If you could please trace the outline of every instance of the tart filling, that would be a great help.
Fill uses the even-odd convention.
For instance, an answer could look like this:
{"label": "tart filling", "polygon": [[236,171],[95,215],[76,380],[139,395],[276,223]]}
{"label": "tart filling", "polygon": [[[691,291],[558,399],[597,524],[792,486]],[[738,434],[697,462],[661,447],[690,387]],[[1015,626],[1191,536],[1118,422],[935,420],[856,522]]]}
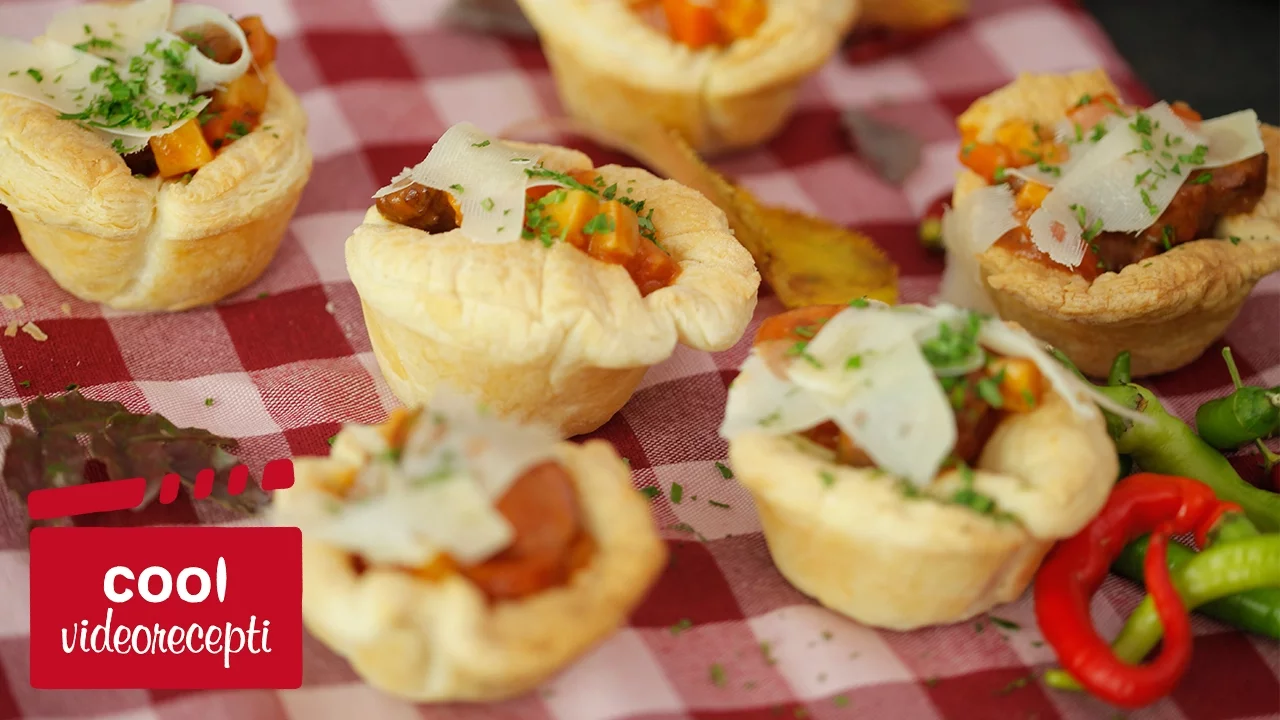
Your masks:
{"label": "tart filling", "polygon": [[92,130],[120,154],[136,176],[172,179],[190,175],[214,159],[220,150],[257,129],[267,104],[269,76],[275,57],[276,41],[257,15],[234,21],[215,8],[192,4],[173,5],[172,0],[141,0],[125,5],[87,5],[62,12],[51,21],[44,36],[30,43],[8,38],[0,39],[0,91],[43,104],[59,111],[59,118]]}
{"label": "tart filling", "polygon": [[[985,316],[951,307],[889,306],[863,301],[853,306],[819,306],[791,311],[763,323],[752,352],[730,390],[721,435],[730,441],[746,432],[798,436],[832,453],[839,464],[881,470],[897,478],[905,494],[923,494],[968,506],[983,514],[1005,516],[995,500],[974,490],[971,466],[977,463],[988,440],[1006,418],[1036,409],[1049,391],[1058,394],[1079,417],[1094,418],[1098,412],[1095,402],[1130,418],[1136,415],[1105,401],[1045,352],[1033,338]],[[943,471],[959,468],[963,484],[946,498],[930,494]]]}
{"label": "tart filling", "polygon": [[290,505],[285,522],[299,526],[308,537],[348,552],[354,568],[361,573],[370,568],[398,569],[428,581],[439,581],[456,574],[468,579],[491,601],[518,600],[567,583],[593,557],[594,547],[572,477],[553,452],[557,438],[545,428],[517,424],[491,416],[464,397],[442,391],[425,411],[401,411],[384,427],[349,425],[342,430],[369,459],[360,468],[329,482],[326,493],[308,494],[303,502]]}
{"label": "tart filling", "polygon": [[695,50],[711,47],[724,47],[740,39],[752,36],[765,21],[768,11],[767,0],[629,0],[630,7],[643,19],[678,43]]}
{"label": "tart filling", "polygon": [[1255,113],[1250,109],[1206,121],[1185,103],[1160,102],[1147,108],[1122,103],[1112,94],[1084,94],[1062,120],[1052,127],[1020,120],[1007,121],[985,136],[961,119],[961,163],[985,180],[988,186],[974,192],[962,220],[975,254],[997,244],[1019,255],[1075,273],[1086,280],[1142,262],[1179,244],[1210,236],[1220,217],[1252,211],[1267,190],[1268,159]]}
{"label": "tart filling", "polygon": [[423,162],[406,170],[375,195],[377,209],[388,221],[434,234],[460,230],[475,242],[494,244],[524,240],[548,246],[564,242],[596,259],[625,267],[643,296],[673,283],[680,268],[660,243],[652,218],[654,209],[632,197],[632,184],[607,183],[600,174],[586,169],[563,173],[542,166],[536,153],[492,138],[464,122],[446,131]]}

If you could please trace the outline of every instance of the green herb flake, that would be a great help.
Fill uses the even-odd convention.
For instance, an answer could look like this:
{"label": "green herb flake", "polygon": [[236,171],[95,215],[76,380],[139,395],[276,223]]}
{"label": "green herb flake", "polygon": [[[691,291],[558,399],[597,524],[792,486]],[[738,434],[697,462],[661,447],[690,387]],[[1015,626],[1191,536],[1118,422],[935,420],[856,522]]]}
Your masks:
{"label": "green herb flake", "polygon": [[78,389],[79,387],[77,383],[72,383],[65,386],[65,391],[70,392]]}
{"label": "green herb flake", "polygon": [[1237,236],[1229,236],[1229,240],[1233,245],[1237,245],[1241,242],[1241,238]]}
{"label": "green herb flake", "polygon": [[1141,189],[1140,194],[1141,198],[1149,213],[1153,216],[1157,216],[1159,213],[1159,208],[1151,199],[1146,189]]}
{"label": "green herb flake", "polygon": [[18,383],[21,387],[25,388],[29,388],[31,385],[31,381],[27,380],[23,380]]}
{"label": "green herb flake", "polygon": [[836,481],[834,474],[828,470],[823,470],[819,472],[819,476],[825,488],[833,487]]}
{"label": "green herb flake", "polygon": [[458,193],[462,193],[465,191],[463,186],[460,184],[453,184],[448,187]]}
{"label": "green herb flake", "polygon": [[689,629],[694,625],[693,621],[687,618],[682,618],[670,627],[669,630],[672,635],[678,635]]}
{"label": "green herb flake", "polygon": [[1082,107],[1091,103],[1092,102],[1092,98],[1091,94],[1085,93],[1076,101],[1075,107]]}
{"label": "green herb flake", "polygon": [[714,465],[724,479],[733,479],[733,474],[729,467],[720,462],[715,462]]}
{"label": "green herb flake", "polygon": [[1175,237],[1174,227],[1166,225],[1162,228],[1161,239],[1162,248],[1167,251],[1172,248]]}
{"label": "green herb flake", "polygon": [[613,220],[604,213],[599,213],[585,223],[582,229],[583,233],[589,235],[602,234],[612,232],[615,228],[615,224]]}
{"label": "green herb flake", "polygon": [[211,397],[207,397],[204,401],[205,406],[210,407],[214,405],[214,399]]}
{"label": "green herb flake", "polygon": [[930,687],[934,687],[939,684],[940,678],[936,676],[933,676],[926,679],[925,682],[926,686]]}
{"label": "green herb flake", "polygon": [[1206,171],[1191,180],[1191,183],[1196,185],[1206,184],[1212,181],[1212,173]]}
{"label": "green herb flake", "polygon": [[777,664],[777,659],[772,654],[772,643],[765,641],[767,642],[761,642],[759,646],[763,659],[766,664],[771,666]]}
{"label": "green herb flake", "polygon": [[1006,169],[1004,166],[997,166],[993,174],[993,178],[996,183],[1000,183],[1005,182],[1007,178]]}
{"label": "green herb flake", "polygon": [[659,488],[651,486],[641,487],[639,491],[643,496],[650,500],[652,500],[661,494],[661,492]]}
{"label": "green herb flake", "polygon": [[481,207],[487,212],[492,211],[495,206],[494,200],[491,198],[486,198],[481,202]]}
{"label": "green herb flake", "polygon": [[43,82],[43,73],[35,68],[27,68],[26,73],[34,79],[38,83]]}
{"label": "green herb flake", "polygon": [[670,498],[673,503],[678,504],[682,502],[684,490],[682,484],[673,482],[670,491]]}
{"label": "green herb flake", "polygon": [[1103,124],[1099,123],[1094,127],[1090,137],[1091,142],[1096,143],[1105,137],[1107,133],[1107,129]]}
{"label": "green herb flake", "polygon": [[980,398],[993,408],[998,409],[1002,408],[1004,404],[1003,396],[1000,391],[1000,383],[996,378],[986,377],[978,381],[976,385],[976,389]]}
{"label": "green herb flake", "polygon": [[852,355],[846,359],[845,368],[847,370],[854,370],[862,368],[863,357],[859,355]]}
{"label": "green herb flake", "polygon": [[709,678],[712,684],[718,687],[724,687],[726,680],[725,671],[723,667],[720,663],[712,663],[709,668]]}
{"label": "green herb flake", "polygon": [[1032,392],[1026,388],[1021,389],[1021,396],[1028,408],[1034,408],[1037,404],[1036,398]]}
{"label": "green herb flake", "polygon": [[1031,679],[1031,676],[1022,676],[1011,681],[1005,686],[996,692],[997,695],[1007,695],[1028,685]]}
{"label": "green herb flake", "polygon": [[724,503],[713,500],[708,500],[708,503],[713,506],[724,509],[729,509],[732,507],[728,504]]}
{"label": "green herb flake", "polygon": [[328,438],[327,439],[327,443],[329,446],[333,446],[337,438],[337,434]]}
{"label": "green herb flake", "polygon": [[834,706],[840,708],[847,707],[850,703],[849,698],[845,695],[837,695],[832,698],[832,702]]}
{"label": "green herb flake", "polygon": [[489,146],[492,142],[487,139],[477,143],[473,143],[471,146],[477,148],[483,148]]}
{"label": "green herb flake", "polygon": [[988,620],[993,624],[1003,629],[1013,631],[1020,630],[1021,626],[1014,622],[1004,618],[992,615],[988,615]]}

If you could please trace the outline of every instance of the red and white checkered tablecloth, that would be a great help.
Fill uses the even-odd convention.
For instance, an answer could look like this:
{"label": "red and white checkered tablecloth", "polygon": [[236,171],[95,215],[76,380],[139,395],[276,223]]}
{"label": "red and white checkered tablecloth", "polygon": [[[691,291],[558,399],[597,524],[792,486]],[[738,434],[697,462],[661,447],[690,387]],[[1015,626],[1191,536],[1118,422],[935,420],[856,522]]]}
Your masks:
{"label": "red and white checkered tablecloth", "polygon": [[[1020,627],[985,620],[907,633],[876,632],[819,608],[784,581],[770,561],[748,494],[717,470],[727,451],[716,433],[729,383],[748,350],[747,340],[723,354],[680,351],[653,370],[621,413],[594,435],[608,439],[631,461],[636,485],[663,488],[652,508],[675,558],[630,623],[535,694],[493,706],[415,706],[387,697],[358,680],[348,665],[312,638],[306,640],[304,686],[297,691],[36,691],[28,679],[28,561],[24,514],[11,496],[0,491],[0,718],[260,719],[545,718],[557,720],[810,718],[1111,718],[1118,714],[1094,699],[1049,690],[1032,674],[1054,664],[1054,653],[1040,638],[1027,597],[992,613]],[[445,26],[446,0],[203,0],[237,15],[259,13],[280,40],[278,66],[309,112],[315,171],[277,258],[260,282],[213,308],[156,315],[118,313],[76,300],[56,286],[24,250],[7,212],[0,216],[0,293],[20,294],[26,307],[0,313],[0,322],[35,320],[50,339],[0,338],[0,403],[58,392],[74,382],[91,398],[108,399],[241,440],[240,454],[256,473],[268,459],[325,452],[341,422],[378,422],[397,404],[378,372],[343,258],[343,242],[387,177],[423,157],[444,128],[463,119],[495,132],[528,118],[560,113],[547,65],[534,40],[484,35]],[[1069,1],[975,0],[973,17],[921,48],[859,68],[836,57],[805,86],[795,120],[775,142],[719,165],[767,200],[822,215],[870,233],[901,267],[903,301],[927,301],[937,285],[942,262],[917,246],[914,219],[951,185],[957,165],[954,117],[977,97],[1009,81],[1017,71],[1060,71],[1102,65],[1138,100],[1149,99],[1093,21]],[[1173,696],[1132,717],[1218,719],[1280,717],[1280,646],[1197,617],[1193,666]],[[911,129],[926,141],[921,165],[900,189],[886,184],[853,152],[840,127],[839,112],[854,107]],[[1280,274],[1262,281],[1227,336],[1247,382],[1280,386]],[[1192,366],[1153,383],[1170,407],[1184,416],[1229,384],[1216,347]],[[6,34],[33,38],[62,1],[0,0],[0,25]],[[1140,596],[1131,584],[1112,577],[1092,607],[1101,630],[1114,634]],[[136,522],[210,523],[230,519],[183,499],[130,518]],[[676,481],[684,487],[684,502],[672,505],[666,491]],[[761,300],[757,320],[780,309],[774,297]],[[599,163],[621,158],[587,146]],[[723,666],[725,683],[712,682],[711,665]]]}

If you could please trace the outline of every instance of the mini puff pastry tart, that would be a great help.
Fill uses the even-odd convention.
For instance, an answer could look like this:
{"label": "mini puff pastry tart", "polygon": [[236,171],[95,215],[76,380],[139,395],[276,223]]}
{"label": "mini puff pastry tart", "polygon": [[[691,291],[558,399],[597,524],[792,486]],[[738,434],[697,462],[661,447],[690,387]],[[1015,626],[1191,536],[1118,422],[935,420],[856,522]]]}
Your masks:
{"label": "mini puff pastry tart", "polygon": [[697,151],[708,154],[753,146],[772,138],[791,117],[799,86],[834,54],[856,18],[859,0],[518,0],[538,32],[564,107],[577,119],[627,138],[642,128],[635,123],[655,121],[680,133]]}
{"label": "mini puff pastry tart", "polygon": [[408,169],[383,189],[346,245],[347,268],[360,297],[373,351],[393,393],[408,405],[425,402],[442,382],[477,397],[502,415],[551,425],[563,438],[590,432],[607,422],[630,398],[648,367],[670,357],[678,342],[708,352],[727,349],[740,339],[753,314],[760,278],[750,255],[734,238],[723,212],[696,191],[640,170],[610,165],[596,169],[582,153],[555,147],[510,143],[491,138],[466,123],[448,129],[419,166]]}
{"label": "mini puff pastry tart", "polygon": [[1280,129],[1260,124],[1252,109],[1206,120],[1185,104],[1160,102],[1145,108],[1126,103],[1102,70],[1059,75],[1022,75],[1014,83],[979,100],[959,118],[962,170],[943,227],[949,260],[941,300],[999,313],[1065,352],[1087,374],[1104,377],[1118,352],[1130,350],[1133,374],[1140,377],[1175,370],[1198,358],[1237,316],[1248,294],[1260,279],[1280,269]]}
{"label": "mini puff pastry tart", "polygon": [[0,201],[10,209],[25,246],[60,286],[81,299],[127,310],[179,310],[212,303],[251,284],[265,270],[279,246],[311,170],[304,110],[274,69],[276,41],[256,15],[234,20],[215,8],[167,0],[141,0],[131,3],[76,6],[54,17],[44,35],[31,43],[0,37]]}
{"label": "mini puff pastry tart", "polygon": [[443,390],[424,410],[398,410],[381,426],[348,425],[338,434],[329,458],[302,458],[295,465],[295,486],[274,495],[273,522],[300,527],[303,534],[303,619],[311,633],[351,662],[358,674],[381,690],[414,701],[485,701],[510,697],[533,689],[622,625],[666,564],[666,549],[650,518],[647,501],[631,487],[629,468],[606,441],[595,440],[582,445],[558,442],[552,430],[496,418],[459,394]]}
{"label": "mini puff pastry tart", "polygon": [[888,306],[863,301],[853,306],[811,306],[770,318],[761,325],[754,347],[730,389],[722,428],[736,477],[752,494],[774,562],[790,583],[826,606],[869,626],[900,630],[961,621],[1021,596],[1051,545],[1081,529],[1103,506],[1118,472],[1118,461],[1097,402],[1106,402],[1021,330],[955,306]]}

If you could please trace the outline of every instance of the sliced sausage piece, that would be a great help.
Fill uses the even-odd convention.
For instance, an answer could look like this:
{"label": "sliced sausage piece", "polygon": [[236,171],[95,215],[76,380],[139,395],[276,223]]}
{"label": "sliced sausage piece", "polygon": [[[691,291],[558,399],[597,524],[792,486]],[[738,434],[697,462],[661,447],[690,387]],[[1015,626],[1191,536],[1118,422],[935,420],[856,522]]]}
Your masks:
{"label": "sliced sausage piece", "polygon": [[461,220],[449,193],[414,183],[400,190],[381,197],[376,200],[376,207],[385,218],[392,222],[432,233],[446,232],[459,228]]}

